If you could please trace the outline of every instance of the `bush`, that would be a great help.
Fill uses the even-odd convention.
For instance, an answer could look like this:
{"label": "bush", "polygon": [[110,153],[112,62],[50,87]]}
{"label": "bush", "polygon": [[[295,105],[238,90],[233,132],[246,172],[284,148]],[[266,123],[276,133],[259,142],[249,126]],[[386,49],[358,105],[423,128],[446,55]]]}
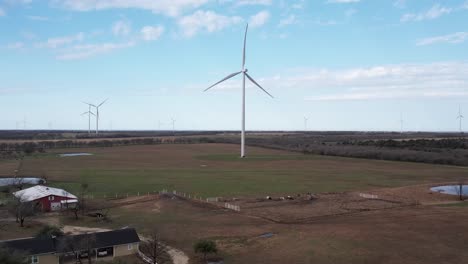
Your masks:
{"label": "bush", "polygon": [[202,253],[205,261],[206,259],[207,254],[211,254],[212,253],[216,254],[218,250],[215,242],[211,240],[199,240],[199,241],[195,243],[194,248],[195,253]]}
{"label": "bush", "polygon": [[60,228],[55,226],[45,226],[37,233],[35,237],[38,238],[46,238],[59,237],[64,235],[64,234]]}

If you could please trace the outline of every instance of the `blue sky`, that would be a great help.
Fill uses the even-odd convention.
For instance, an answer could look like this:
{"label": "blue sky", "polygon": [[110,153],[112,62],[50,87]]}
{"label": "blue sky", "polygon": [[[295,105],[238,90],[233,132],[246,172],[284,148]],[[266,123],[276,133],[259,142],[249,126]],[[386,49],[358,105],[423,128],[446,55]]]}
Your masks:
{"label": "blue sky", "polygon": [[162,129],[171,129],[170,120],[176,118],[176,129],[217,130],[215,129],[240,129],[241,92],[241,78],[235,78],[203,94],[203,89],[241,67],[242,40],[245,24],[249,23],[247,50],[247,67],[251,75],[276,98],[272,99],[250,84],[247,88],[247,128],[253,130],[304,130],[304,116],[309,117],[308,130],[400,130],[400,113],[403,117],[404,130],[458,131],[457,115],[459,106],[468,113],[468,1],[340,0],[287,1],[281,0],[63,0],[0,0],[0,129],[24,128],[24,119],[27,129],[87,129],[87,118],[79,115],[88,109],[81,101],[99,102],[109,97],[109,101],[101,108],[101,129],[157,129],[160,121]]}

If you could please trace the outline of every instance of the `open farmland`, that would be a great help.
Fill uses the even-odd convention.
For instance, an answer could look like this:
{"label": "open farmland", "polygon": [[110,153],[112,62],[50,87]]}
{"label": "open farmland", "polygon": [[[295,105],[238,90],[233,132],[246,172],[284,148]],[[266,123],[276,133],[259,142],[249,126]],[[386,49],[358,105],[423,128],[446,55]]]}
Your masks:
{"label": "open farmland", "polygon": [[[130,225],[137,228],[143,236],[156,227],[167,244],[182,250],[191,258],[191,263],[198,263],[192,248],[194,241],[203,238],[215,240],[226,263],[340,263],[444,263],[461,262],[468,257],[464,250],[467,237],[457,235],[468,227],[465,221],[460,221],[468,216],[467,206],[446,206],[456,201],[456,197],[430,193],[429,188],[432,184],[452,182],[468,178],[468,169],[464,167],[306,155],[284,151],[252,147],[248,148],[248,159],[237,158],[238,146],[227,144],[163,144],[159,145],[55,150],[27,157],[21,166],[20,175],[47,177],[50,185],[63,187],[78,194],[82,183],[89,183],[89,193],[97,197],[112,197],[116,192],[121,196],[128,194],[133,197],[107,200],[111,222],[101,222],[91,217],[81,217],[76,221],[69,214],[59,217],[61,225],[119,228]],[[209,204],[167,195],[133,196],[164,189],[176,190],[204,197],[222,196],[241,206],[241,212],[226,210],[214,203]],[[19,161],[10,160],[0,162],[0,174],[9,174]],[[301,194],[301,198],[290,201],[273,200],[265,201],[266,194],[275,197]],[[58,153],[91,152],[92,156],[59,157]],[[378,200],[369,200],[359,196],[360,191],[379,196]],[[311,201],[304,198],[307,193],[313,193],[315,198]],[[271,237],[261,237],[271,233]]]}
{"label": "open farmland", "polygon": [[[56,154],[72,152],[72,150],[53,150],[45,154],[36,154],[24,160],[20,175],[47,177],[50,185],[61,187],[77,192],[81,183],[89,183],[89,192],[95,195],[120,195],[152,192],[164,189],[180,191],[203,197],[221,196],[225,197],[242,196],[259,196],[279,194],[312,193],[364,190],[382,187],[393,187],[427,183],[455,181],[463,177],[468,177],[468,169],[464,167],[443,166],[402,162],[382,161],[309,155],[252,147],[248,149],[249,156],[245,159],[237,158],[238,146],[227,144],[162,144],[162,145],[80,149],[74,152],[89,152],[95,155],[61,158]],[[17,161],[2,161],[0,165],[0,174],[6,175],[11,174],[11,169]]]}

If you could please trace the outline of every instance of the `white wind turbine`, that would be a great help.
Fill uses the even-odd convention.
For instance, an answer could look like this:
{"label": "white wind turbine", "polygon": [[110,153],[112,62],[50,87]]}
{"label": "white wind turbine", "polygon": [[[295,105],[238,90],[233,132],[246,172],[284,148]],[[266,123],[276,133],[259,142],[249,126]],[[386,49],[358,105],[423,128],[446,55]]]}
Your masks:
{"label": "white wind turbine", "polygon": [[462,114],[461,110],[461,106],[459,106],[459,110],[458,114],[457,119],[459,119],[459,131],[462,132],[462,120],[464,117]]}
{"label": "white wind turbine", "polygon": [[242,112],[241,135],[241,158],[245,158],[245,87],[246,77],[254,84],[268,95],[273,98],[273,96],[269,93],[262,87],[247,73],[249,71],[245,68],[246,56],[246,40],[248,27],[248,23],[246,26],[244,38],[243,55],[242,63],[242,67],[241,71],[233,73],[204,90],[206,91],[219,84],[238,75],[242,73]]}
{"label": "white wind turbine", "polygon": [[96,110],[96,115],[95,113],[96,119],[96,134],[100,133],[99,132],[99,108],[109,99],[107,98],[98,105],[91,104],[86,102],[82,102],[84,103],[95,108]]}
{"label": "white wind turbine", "polygon": [[307,131],[308,127],[308,123],[309,117],[304,117],[304,130]]}
{"label": "white wind turbine", "polygon": [[91,106],[93,105],[89,104],[88,103],[89,108],[87,109],[89,110],[81,114],[82,116],[87,114],[88,116],[88,134],[91,134],[91,115],[96,116],[91,110]]}
{"label": "white wind turbine", "polygon": [[176,120],[173,118],[171,118],[172,126],[173,135],[175,135],[175,124]]}
{"label": "white wind turbine", "polygon": [[404,122],[403,117],[401,112],[400,114],[400,132],[402,135],[403,131],[403,126]]}

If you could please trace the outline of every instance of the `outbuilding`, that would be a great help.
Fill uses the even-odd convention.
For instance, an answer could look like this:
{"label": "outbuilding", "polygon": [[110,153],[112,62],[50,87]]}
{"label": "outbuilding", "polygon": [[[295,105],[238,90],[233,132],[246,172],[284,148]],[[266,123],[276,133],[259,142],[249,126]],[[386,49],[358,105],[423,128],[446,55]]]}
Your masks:
{"label": "outbuilding", "polygon": [[62,189],[40,185],[32,187],[26,189],[15,192],[12,194],[16,197],[22,202],[35,202],[40,207],[43,212],[58,211],[67,208],[72,208],[77,206],[78,201],[76,196]]}

